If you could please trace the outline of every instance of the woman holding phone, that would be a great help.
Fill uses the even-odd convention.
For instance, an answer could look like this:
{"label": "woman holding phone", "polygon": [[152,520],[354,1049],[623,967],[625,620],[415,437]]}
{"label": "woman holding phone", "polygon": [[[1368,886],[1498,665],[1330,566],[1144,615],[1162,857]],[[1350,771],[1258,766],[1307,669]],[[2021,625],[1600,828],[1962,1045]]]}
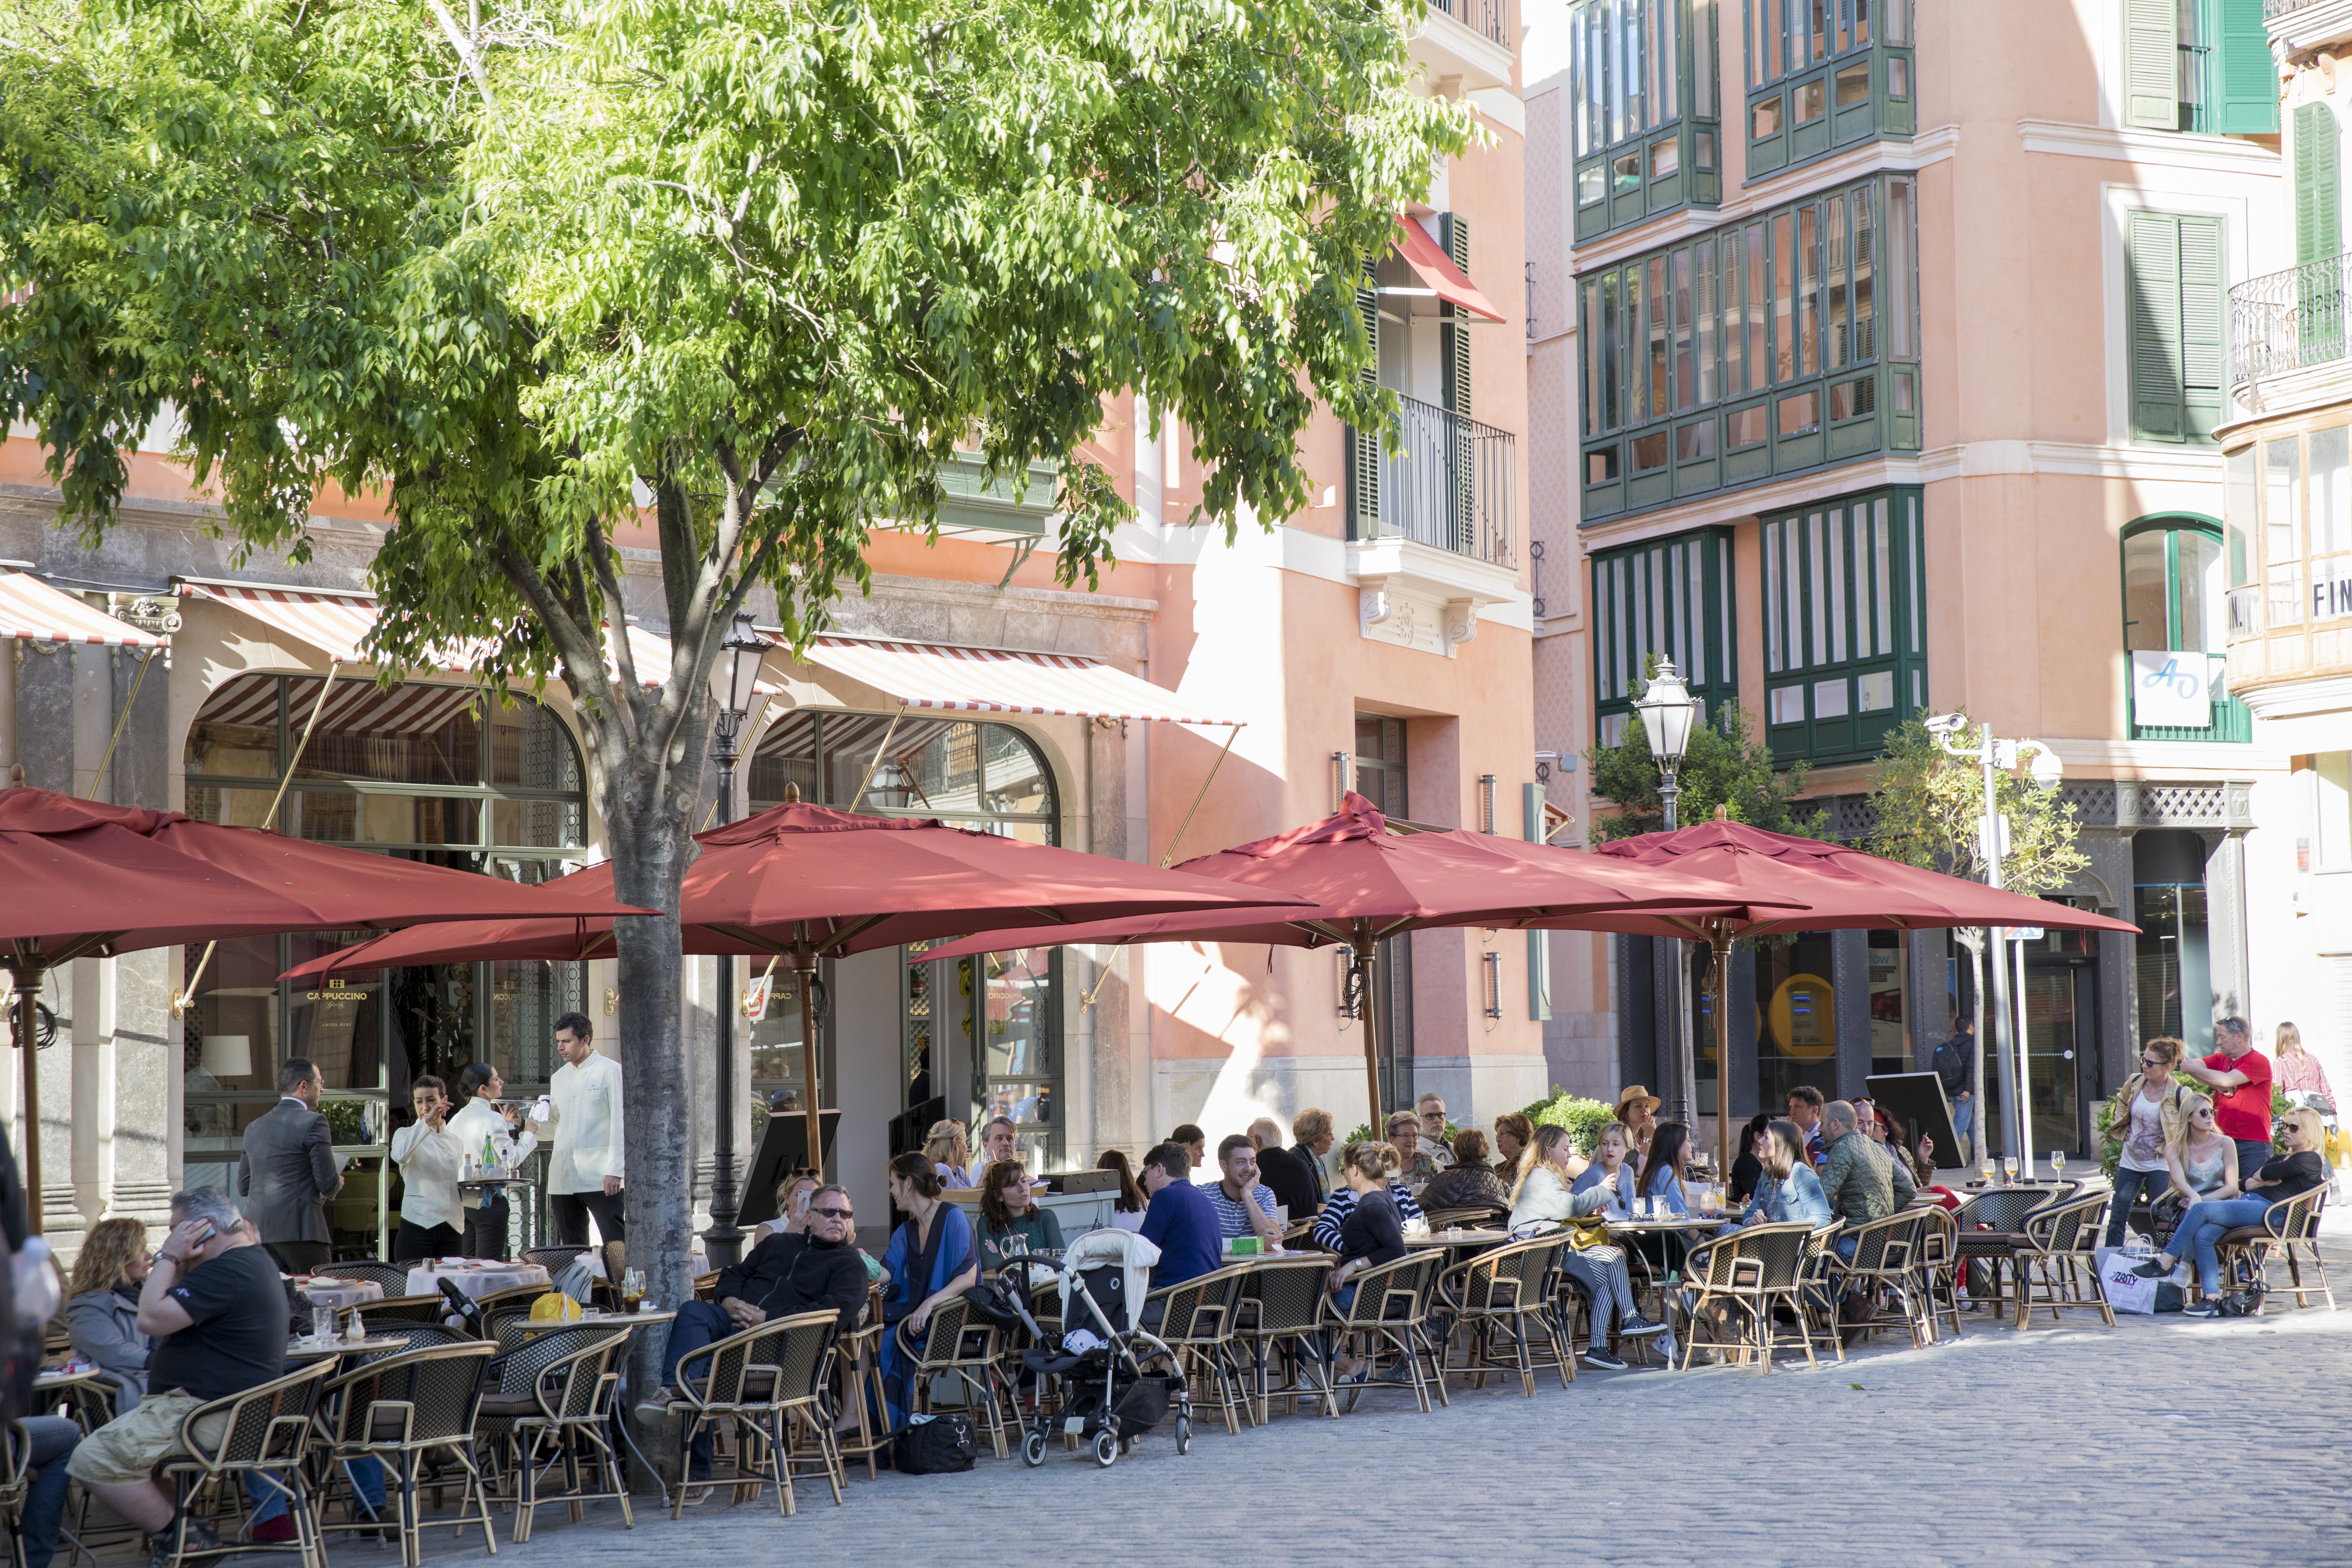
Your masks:
{"label": "woman holding phone", "polygon": [[461,1241],[457,1225],[462,1214],[457,1186],[462,1153],[457,1136],[447,1127],[450,1107],[442,1080],[428,1074],[415,1080],[411,1091],[415,1121],[394,1132],[390,1148],[391,1159],[401,1170],[404,1184],[399,1226],[394,1242],[394,1262],[405,1262],[456,1255]]}

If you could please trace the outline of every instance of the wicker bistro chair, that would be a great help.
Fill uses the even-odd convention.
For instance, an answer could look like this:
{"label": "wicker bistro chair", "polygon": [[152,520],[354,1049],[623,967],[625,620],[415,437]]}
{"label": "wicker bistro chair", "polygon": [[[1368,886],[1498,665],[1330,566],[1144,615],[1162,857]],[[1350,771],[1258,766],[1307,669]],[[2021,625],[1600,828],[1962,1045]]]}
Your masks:
{"label": "wicker bistro chair", "polygon": [[1528,1398],[1534,1397],[1536,1370],[1546,1365],[1555,1369],[1564,1388],[1575,1379],[1571,1339],[1555,1307],[1560,1279],[1559,1257],[1568,1241],[1564,1234],[1551,1234],[1505,1245],[1444,1269],[1433,1285],[1438,1301],[1454,1321],[1455,1333],[1465,1339],[1462,1364],[1440,1370],[1471,1377],[1473,1388],[1482,1388],[1490,1372],[1517,1372]]}
{"label": "wicker bistro chair", "polygon": [[[526,1338],[517,1349],[492,1361],[488,1368],[496,1386],[484,1394],[476,1425],[478,1442],[501,1482],[488,1500],[515,1510],[511,1540],[519,1544],[530,1539],[538,1508],[562,1501],[574,1523],[582,1518],[583,1502],[617,1500],[625,1527],[635,1526],[628,1493],[608,1432],[617,1401],[619,1373],[615,1364],[630,1335],[628,1323],[601,1322],[562,1325]],[[553,1497],[541,1497],[541,1479],[559,1462],[564,1467],[566,1490]]]}
{"label": "wicker bistro chair", "polygon": [[1333,1351],[1351,1340],[1361,1343],[1367,1361],[1377,1361],[1383,1348],[1393,1352],[1391,1376],[1374,1377],[1369,1369],[1363,1382],[1334,1384],[1335,1394],[1344,1394],[1350,1413],[1365,1389],[1397,1386],[1412,1390],[1423,1413],[1429,1413],[1433,1392],[1440,1405],[1450,1405],[1442,1373],[1442,1353],[1426,1336],[1429,1304],[1443,1258],[1437,1251],[1424,1250],[1389,1263],[1368,1268],[1353,1277],[1356,1291],[1351,1307],[1342,1310],[1333,1294],[1323,1297],[1323,1323],[1330,1331]]}
{"label": "wicker bistro chair", "polygon": [[[1150,1292],[1146,1303],[1160,1302],[1163,1310],[1155,1335],[1175,1353],[1179,1371],[1195,1391],[1194,1404],[1210,1403],[1221,1411],[1230,1433],[1237,1434],[1244,1420],[1257,1424],[1248,1380],[1242,1369],[1237,1334],[1243,1315],[1241,1307],[1254,1265],[1227,1267]],[[1208,1382],[1215,1384],[1214,1397],[1205,1400],[1200,1392]]]}
{"label": "wicker bistro chair", "polygon": [[[2271,1205],[2261,1226],[2238,1227],[2225,1234],[2217,1245],[2217,1254],[2232,1285],[2265,1285],[2271,1256],[2283,1254],[2292,1283],[2279,1292],[2294,1296],[2297,1308],[2308,1307],[2312,1295],[2319,1295],[2332,1312],[2336,1308],[2316,1244],[2327,1191],[2324,1185],[2291,1199]],[[2309,1267],[2315,1283],[2305,1284],[2304,1268]]]}
{"label": "wicker bistro chair", "polygon": [[404,1294],[409,1269],[406,1265],[371,1260],[327,1264],[315,1271],[316,1276],[374,1282],[383,1288],[387,1297]]}
{"label": "wicker bistro chair", "polygon": [[2064,1309],[2095,1309],[2108,1328],[2116,1323],[2098,1275],[2095,1254],[2110,1194],[2102,1192],[2044,1207],[2029,1214],[2023,1223],[2023,1243],[2015,1255],[2014,1326],[2027,1327],[2034,1306],[2046,1307],[2056,1322]]}
{"label": "wicker bistro chair", "polygon": [[1255,1306],[1255,1316],[1243,1315],[1234,1330],[1237,1342],[1247,1349],[1257,1423],[1271,1420],[1273,1401],[1286,1399],[1288,1414],[1296,1415],[1301,1397],[1318,1400],[1322,1415],[1334,1417],[1339,1413],[1316,1342],[1331,1262],[1326,1254],[1277,1259],[1251,1267],[1244,1291],[1244,1302]]}
{"label": "wicker bistro chair", "polygon": [[[1684,1266],[1689,1330],[1685,1338],[1685,1370],[1700,1347],[1743,1359],[1752,1355],[1767,1372],[1780,1345],[1772,1311],[1777,1305],[1802,1314],[1801,1272],[1814,1244],[1814,1231],[1802,1221],[1753,1226],[1726,1233],[1693,1247]],[[1809,1364],[1816,1364],[1811,1331],[1799,1332]]]}
{"label": "wicker bistro chair", "polygon": [[150,1568],[177,1568],[188,1559],[185,1521],[205,1515],[191,1506],[200,1496],[253,1479],[261,1490],[284,1496],[297,1533],[285,1543],[240,1542],[234,1551],[294,1552],[313,1568],[326,1568],[326,1558],[317,1525],[314,1497],[304,1468],[314,1435],[313,1421],[332,1362],[323,1360],[299,1372],[199,1407],[183,1420],[178,1448],[155,1466],[154,1478],[173,1494],[176,1507],[169,1548]]}
{"label": "wicker bistro chair", "polygon": [[888,1447],[887,1392],[881,1372],[881,1353],[885,1336],[894,1331],[882,1321],[878,1294],[870,1295],[868,1313],[856,1330],[840,1333],[835,1340],[835,1359],[841,1384],[840,1401],[856,1423],[855,1432],[836,1431],[835,1447],[847,1459],[863,1459],[870,1479],[879,1479],[879,1455]]}
{"label": "wicker bistro chair", "polygon": [[[464,1473],[455,1523],[460,1536],[467,1525],[479,1524],[489,1553],[497,1551],[486,1489],[472,1453],[487,1363],[495,1352],[489,1343],[468,1341],[383,1355],[327,1383],[322,1392],[333,1406],[322,1418],[328,1457],[339,1467],[364,1458],[381,1461],[394,1501],[404,1568],[419,1568],[422,1520],[419,1494],[423,1462],[429,1457],[451,1462]],[[342,1529],[362,1528],[358,1519]]]}
{"label": "wicker bistro chair", "polygon": [[1951,1212],[1934,1205],[1912,1208],[1917,1226],[1911,1257],[1912,1288],[1925,1309],[1924,1319],[1929,1342],[1933,1343],[1947,1322],[1955,1340],[1961,1332],[1958,1296],[1957,1227]]}
{"label": "wicker bistro chair", "polygon": [[[1919,1294],[1915,1262],[1918,1235],[1925,1222],[1923,1210],[1906,1209],[1880,1219],[1843,1227],[1834,1239],[1853,1238],[1856,1246],[1851,1261],[1840,1258],[1833,1247],[1823,1249],[1823,1266],[1832,1300],[1848,1292],[1862,1293],[1871,1304],[1870,1316],[1840,1325],[1868,1334],[1901,1322],[1910,1333],[1915,1348],[1924,1348],[1933,1334],[1928,1304]],[[1899,1317],[1888,1317],[1882,1303],[1891,1296],[1899,1309]]]}
{"label": "wicker bistro chair", "polygon": [[587,1254],[591,1249],[585,1246],[546,1246],[522,1248],[519,1260],[525,1264],[547,1268],[551,1276],[575,1259]]}
{"label": "wicker bistro chair", "polygon": [[1965,1270],[1971,1297],[1990,1302],[1997,1310],[2002,1300],[2001,1271],[2005,1266],[2011,1272],[2013,1285],[2023,1278],[2018,1254],[2024,1245],[2023,1222],[2028,1215],[2049,1205],[2050,1188],[2036,1186],[2014,1185],[1991,1189],[1966,1199],[1953,1216],[1956,1228],[1955,1257]]}
{"label": "wicker bistro chair", "polygon": [[0,1519],[5,1519],[9,1544],[11,1568],[25,1568],[26,1561],[22,1530],[22,1516],[28,1499],[30,1476],[25,1464],[29,1451],[29,1439],[20,1421],[9,1420],[0,1429]]}
{"label": "wicker bistro chair", "polygon": [[[679,1368],[679,1399],[668,1408],[682,1419],[680,1440],[683,1449],[706,1427],[731,1426],[735,1441],[733,1501],[754,1497],[767,1485],[774,1486],[782,1516],[796,1513],[795,1463],[789,1426],[796,1420],[810,1431],[814,1448],[811,1457],[821,1468],[837,1506],[843,1502],[843,1463],[821,1395],[838,1327],[838,1312],[826,1309],[772,1320],[711,1343],[693,1359],[709,1358],[709,1372],[698,1382]],[[673,1492],[671,1517],[680,1517],[690,1481]]]}
{"label": "wicker bistro chair", "polygon": [[966,1300],[958,1297],[940,1304],[932,1312],[922,1342],[919,1344],[908,1339],[908,1320],[901,1320],[890,1331],[896,1334],[899,1355],[905,1359],[909,1397],[918,1415],[933,1411],[933,1384],[941,1376],[954,1374],[965,1389],[964,1407],[985,1430],[998,1459],[1006,1458],[1005,1412],[1013,1394],[1003,1377],[999,1330],[973,1311]]}
{"label": "wicker bistro chair", "polygon": [[486,1293],[474,1299],[481,1316],[482,1337],[495,1341],[503,1324],[510,1321],[528,1321],[532,1306],[552,1288],[528,1285]]}

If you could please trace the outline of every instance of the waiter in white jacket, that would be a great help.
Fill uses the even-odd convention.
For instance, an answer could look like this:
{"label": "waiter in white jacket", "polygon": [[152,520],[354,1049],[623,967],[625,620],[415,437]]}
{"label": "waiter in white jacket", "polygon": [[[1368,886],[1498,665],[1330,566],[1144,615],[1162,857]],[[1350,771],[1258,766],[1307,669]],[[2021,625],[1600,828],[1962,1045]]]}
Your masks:
{"label": "waiter in white jacket", "polygon": [[[519,1167],[539,1146],[535,1135],[520,1127],[520,1111],[499,1106],[505,1085],[494,1065],[477,1061],[465,1068],[457,1079],[462,1107],[449,1121],[462,1154],[481,1158],[487,1146],[502,1164]],[[510,1255],[510,1208],[504,1191],[478,1187],[463,1192],[464,1230],[460,1250],[465,1257],[504,1259]]]}
{"label": "waiter in white jacket", "polygon": [[552,1139],[546,1187],[559,1245],[587,1245],[589,1215],[593,1215],[603,1241],[625,1240],[623,1197],[624,1153],[622,1071],[619,1063],[595,1051],[590,1019],[575,1011],[557,1020],[554,1039],[563,1062],[550,1080]]}
{"label": "waiter in white jacket", "polygon": [[461,1146],[447,1126],[449,1107],[442,1079],[426,1075],[415,1079],[411,1089],[415,1121],[392,1133],[390,1157],[402,1172],[403,1193],[393,1261],[406,1262],[453,1255],[460,1244],[458,1188]]}

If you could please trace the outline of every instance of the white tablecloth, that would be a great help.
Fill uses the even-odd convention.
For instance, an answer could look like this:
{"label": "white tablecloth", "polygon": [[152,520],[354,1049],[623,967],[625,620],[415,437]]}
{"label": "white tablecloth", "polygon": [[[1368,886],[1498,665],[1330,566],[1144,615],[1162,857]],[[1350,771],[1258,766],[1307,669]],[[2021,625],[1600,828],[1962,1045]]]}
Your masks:
{"label": "white tablecloth", "polygon": [[333,1277],[312,1277],[300,1282],[299,1289],[307,1300],[314,1306],[323,1306],[345,1310],[383,1298],[383,1287],[375,1281],[346,1279]]}
{"label": "white tablecloth", "polygon": [[525,1286],[549,1287],[551,1279],[548,1269],[539,1266],[509,1263],[468,1264],[412,1268],[408,1274],[407,1291],[411,1296],[440,1293],[439,1280],[452,1280],[469,1299]]}

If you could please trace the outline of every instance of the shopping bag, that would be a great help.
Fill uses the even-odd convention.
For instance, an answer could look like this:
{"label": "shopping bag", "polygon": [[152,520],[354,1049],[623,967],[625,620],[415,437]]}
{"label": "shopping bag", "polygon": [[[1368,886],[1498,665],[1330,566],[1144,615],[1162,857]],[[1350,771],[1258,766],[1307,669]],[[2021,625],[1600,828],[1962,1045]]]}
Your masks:
{"label": "shopping bag", "polygon": [[[2101,1248],[2096,1259],[2102,1289],[2110,1308],[2116,1311],[2147,1315],[2156,1311],[2159,1279],[2140,1277],[2136,1271],[2147,1259],[2130,1255],[2122,1250]],[[2175,1282],[2181,1270],[2175,1268]]]}

